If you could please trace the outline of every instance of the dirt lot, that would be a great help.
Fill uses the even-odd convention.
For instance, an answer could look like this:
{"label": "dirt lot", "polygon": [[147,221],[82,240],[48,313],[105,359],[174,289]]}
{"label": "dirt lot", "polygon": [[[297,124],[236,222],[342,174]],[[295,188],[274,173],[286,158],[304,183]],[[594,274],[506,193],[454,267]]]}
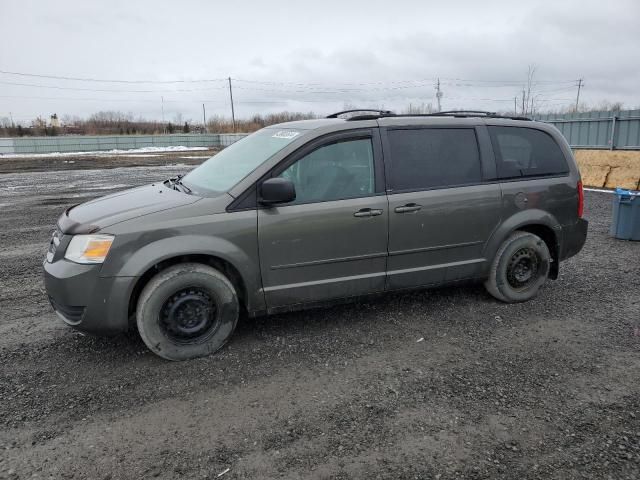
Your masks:
{"label": "dirt lot", "polygon": [[610,195],[587,192],[587,214],[591,222],[588,242],[580,255],[563,264],[559,281],[550,282],[534,302],[506,306],[490,298],[479,285],[392,295],[357,304],[241,322],[233,340],[218,356],[182,363],[168,363],[150,354],[134,335],[103,339],[81,336],[59,323],[46,301],[41,279],[41,264],[51,228],[63,207],[131,185],[138,185],[183,171],[186,167],[161,166],[0,175],[0,478],[88,478],[101,480],[143,478],[235,478],[500,479],[640,478],[640,244],[609,238]]}
{"label": "dirt lot", "polygon": [[140,166],[167,166],[179,164],[188,165],[197,165],[217,152],[220,149],[211,149],[207,150],[193,150],[162,152],[122,153],[114,154],[107,152],[101,152],[94,155],[73,155],[22,157],[13,158],[0,156],[0,174],[11,173],[18,171],[23,172],[36,172],[85,169],[97,169]]}

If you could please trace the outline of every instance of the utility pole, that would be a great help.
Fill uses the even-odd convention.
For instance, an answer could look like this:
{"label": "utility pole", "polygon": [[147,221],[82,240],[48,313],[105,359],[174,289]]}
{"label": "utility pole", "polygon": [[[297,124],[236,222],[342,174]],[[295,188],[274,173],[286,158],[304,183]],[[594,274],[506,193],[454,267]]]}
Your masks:
{"label": "utility pole", "polygon": [[164,112],[164,99],[162,95],[161,98],[161,102],[162,108],[161,106],[162,112],[162,119],[163,129],[163,133],[166,133],[165,125]]}
{"label": "utility pole", "polygon": [[576,100],[575,109],[576,113],[578,111],[580,94],[581,87],[583,86],[583,80],[581,77],[578,81],[577,87],[578,87]]}
{"label": "utility pole", "polygon": [[443,93],[440,89],[440,81],[438,77],[436,87],[436,95],[438,112],[441,112],[441,99],[443,95]]}
{"label": "utility pole", "polygon": [[9,112],[11,124],[12,129],[14,126],[13,118],[12,116],[12,112]]}
{"label": "utility pole", "polygon": [[526,115],[525,108],[525,91],[523,88],[522,93],[522,114],[523,116]]}
{"label": "utility pole", "polygon": [[517,115],[517,96],[515,96],[514,99],[514,115]]}
{"label": "utility pole", "polygon": [[234,110],[234,104],[232,90],[231,77],[228,77],[229,88],[231,107],[232,119],[233,129],[234,134],[236,131],[235,115]]}
{"label": "utility pole", "polygon": [[203,102],[202,106],[203,112],[203,133],[207,133],[206,120],[206,114],[205,105]]}

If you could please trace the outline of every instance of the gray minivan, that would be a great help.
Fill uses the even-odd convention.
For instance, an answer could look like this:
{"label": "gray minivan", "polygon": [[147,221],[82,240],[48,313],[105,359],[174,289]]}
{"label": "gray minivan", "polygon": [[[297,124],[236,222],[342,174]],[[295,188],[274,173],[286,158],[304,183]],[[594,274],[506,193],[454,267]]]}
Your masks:
{"label": "gray minivan", "polygon": [[492,296],[504,302],[521,302],[533,298],[548,278],[557,279],[559,262],[581,251],[586,238],[587,221],[582,218],[583,194],[580,175],[568,144],[554,127],[527,119],[502,117],[484,112],[446,112],[428,115],[396,115],[388,111],[341,112],[324,119],[291,122],[265,128],[229,146],[184,176],[110,195],[67,209],[59,219],[44,264],[46,289],[52,306],[65,323],[86,333],[103,334],[122,332],[135,325],[148,348],[165,359],[180,360],[214,353],[228,341],[242,312],[250,316],[286,311],[370,294],[481,279]]}

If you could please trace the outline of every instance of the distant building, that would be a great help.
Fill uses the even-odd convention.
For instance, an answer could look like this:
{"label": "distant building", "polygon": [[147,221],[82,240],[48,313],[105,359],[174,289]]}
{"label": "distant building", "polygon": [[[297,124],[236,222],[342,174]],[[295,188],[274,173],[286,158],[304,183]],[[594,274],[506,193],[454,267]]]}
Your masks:
{"label": "distant building", "polygon": [[60,123],[58,117],[56,113],[55,113],[51,115],[50,120],[50,126],[59,128],[60,127]]}

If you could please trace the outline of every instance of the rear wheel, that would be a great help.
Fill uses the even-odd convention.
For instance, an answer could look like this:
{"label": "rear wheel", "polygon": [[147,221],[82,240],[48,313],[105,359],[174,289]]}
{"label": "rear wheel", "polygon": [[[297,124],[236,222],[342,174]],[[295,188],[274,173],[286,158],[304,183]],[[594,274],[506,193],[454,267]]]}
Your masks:
{"label": "rear wheel", "polygon": [[209,266],[193,263],[186,263],[173,266],[161,272],[151,279],[142,291],[138,302],[136,318],[138,329],[143,340],[149,349],[163,358],[170,360],[183,360],[212,354],[221,348],[228,340],[236,327],[239,311],[239,304],[237,294],[231,282],[219,271]]}
{"label": "rear wheel", "polygon": [[547,245],[541,238],[531,233],[520,231],[516,231],[502,244],[495,257],[492,265],[489,278],[485,281],[485,287],[491,295],[500,300],[509,303],[523,302],[535,297],[547,278],[550,270],[551,258]]}

